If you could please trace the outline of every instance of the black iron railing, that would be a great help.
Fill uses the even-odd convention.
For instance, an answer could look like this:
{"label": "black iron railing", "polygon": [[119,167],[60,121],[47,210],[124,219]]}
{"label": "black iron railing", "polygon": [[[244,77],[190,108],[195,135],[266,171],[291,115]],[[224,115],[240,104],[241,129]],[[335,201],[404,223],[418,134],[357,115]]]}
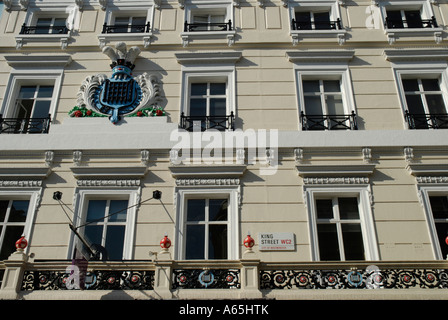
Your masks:
{"label": "black iron railing", "polygon": [[391,19],[386,17],[385,22],[385,27],[389,29],[415,28],[437,28],[438,26],[437,22],[434,16],[430,19],[416,20]]}
{"label": "black iron railing", "polygon": [[146,33],[150,32],[150,22],[145,23],[147,24],[141,25],[119,25],[121,24],[115,25],[110,25],[104,24],[103,27],[102,33]]}
{"label": "black iron railing", "polygon": [[188,32],[209,31],[231,31],[232,29],[232,24],[231,20],[228,20],[228,22],[216,23],[189,23],[185,20],[184,27],[184,32]]}
{"label": "black iron railing", "polygon": [[305,115],[303,111],[301,113],[301,121],[303,130],[358,130],[357,121],[357,117],[353,110],[350,115]]}
{"label": "black iron railing", "polygon": [[342,27],[340,19],[339,18],[335,21],[312,21],[314,22],[308,21],[297,21],[296,19],[292,19],[291,24],[292,31],[293,30],[338,30],[342,29]]}
{"label": "black iron railing", "polygon": [[204,131],[208,129],[213,129],[221,131],[228,130],[234,130],[234,112],[227,116],[185,116],[183,111],[181,115],[181,120],[180,127],[188,131],[192,131],[197,130]]}
{"label": "black iron railing", "polygon": [[51,114],[46,118],[4,118],[0,114],[0,134],[15,134],[38,133],[48,133],[51,121]]}
{"label": "black iron railing", "polygon": [[69,30],[66,26],[28,26],[24,23],[21,28],[20,34],[68,34]]}
{"label": "black iron railing", "polygon": [[405,118],[409,128],[412,129],[448,129],[448,114],[413,114],[406,110],[405,114]]}

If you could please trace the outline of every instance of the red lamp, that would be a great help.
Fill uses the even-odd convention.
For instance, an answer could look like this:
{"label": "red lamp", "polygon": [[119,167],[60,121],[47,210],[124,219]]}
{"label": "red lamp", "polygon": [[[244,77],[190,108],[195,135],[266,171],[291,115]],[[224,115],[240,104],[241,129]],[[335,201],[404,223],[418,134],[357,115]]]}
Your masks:
{"label": "red lamp", "polygon": [[23,250],[27,247],[28,243],[28,242],[24,236],[21,237],[21,238],[16,241],[15,245],[17,250]]}
{"label": "red lamp", "polygon": [[255,245],[255,241],[254,240],[250,235],[249,233],[246,238],[245,238],[243,243],[246,248],[250,249]]}
{"label": "red lamp", "polygon": [[167,235],[165,235],[163,239],[160,242],[160,244],[161,248],[167,250],[169,247],[170,249],[171,244],[171,240],[169,239]]}

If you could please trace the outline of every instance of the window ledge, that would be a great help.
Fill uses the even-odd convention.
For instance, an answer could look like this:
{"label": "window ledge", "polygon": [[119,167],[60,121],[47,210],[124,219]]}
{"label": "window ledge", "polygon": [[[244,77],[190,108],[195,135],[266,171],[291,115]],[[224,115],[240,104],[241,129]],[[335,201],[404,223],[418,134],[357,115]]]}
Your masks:
{"label": "window ledge", "polygon": [[389,44],[393,45],[400,36],[410,36],[414,37],[423,36],[434,36],[435,43],[439,44],[443,41],[442,36],[443,28],[405,28],[401,29],[400,27],[396,29],[385,29],[385,33],[387,36]]}
{"label": "window ledge", "polygon": [[408,164],[406,168],[410,173],[412,175],[417,177],[422,176],[444,175],[448,175],[448,164]]}
{"label": "window ledge", "polygon": [[353,164],[355,165],[297,165],[296,167],[298,171],[299,176],[304,178],[315,177],[333,177],[337,176],[362,177],[366,177],[372,174],[376,165],[357,164],[359,165]]}
{"label": "window ledge", "polygon": [[247,167],[246,165],[204,165],[180,165],[178,166],[170,166],[169,168],[173,177],[176,178],[196,177],[197,178],[221,177],[232,178],[236,178],[241,177],[244,173]]}
{"label": "window ledge", "polygon": [[143,47],[147,49],[150,45],[152,41],[153,34],[152,32],[148,32],[146,33],[116,33],[100,34],[97,36],[99,41],[99,44],[100,48],[104,47],[108,42],[115,41],[142,41],[143,43]]}
{"label": "window ledge", "polygon": [[227,42],[228,46],[232,46],[234,44],[235,40],[236,30],[231,30],[233,31],[214,31],[192,32],[182,32],[181,35],[182,41],[182,45],[185,47],[189,45],[189,44],[192,40],[209,39],[227,39]]}
{"label": "window ledge", "polygon": [[30,167],[14,167],[12,168],[0,168],[0,178],[4,179],[7,178],[21,179],[25,178],[29,180],[31,179],[42,180],[49,176],[51,172],[51,169],[47,167],[38,167],[34,168]]}
{"label": "window ledge", "polygon": [[16,49],[21,49],[25,43],[44,42],[60,42],[61,48],[64,49],[68,46],[68,43],[71,38],[71,33],[70,31],[66,34],[23,34],[15,36],[16,44]]}
{"label": "window ledge", "polygon": [[343,29],[338,30],[290,30],[290,34],[292,38],[292,44],[297,45],[302,38],[337,38],[339,45],[344,45],[346,41],[346,37],[347,31]]}
{"label": "window ledge", "polygon": [[73,174],[76,179],[95,179],[93,178],[106,179],[110,178],[113,179],[138,179],[143,178],[147,171],[147,166],[135,166],[133,167],[72,167],[71,170]]}

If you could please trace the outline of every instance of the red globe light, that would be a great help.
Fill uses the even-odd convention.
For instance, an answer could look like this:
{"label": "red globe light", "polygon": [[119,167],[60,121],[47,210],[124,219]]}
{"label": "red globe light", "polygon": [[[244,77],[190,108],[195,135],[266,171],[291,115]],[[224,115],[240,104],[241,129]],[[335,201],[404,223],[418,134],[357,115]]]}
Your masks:
{"label": "red globe light", "polygon": [[254,240],[250,235],[250,234],[245,238],[243,243],[246,248],[251,248],[255,245],[255,241]]}
{"label": "red globe light", "polygon": [[21,237],[21,238],[16,241],[15,245],[17,249],[22,250],[26,248],[28,244],[28,242],[24,236]]}
{"label": "red globe light", "polygon": [[171,240],[169,239],[167,235],[165,235],[165,236],[160,242],[160,244],[161,248],[166,249],[170,248],[171,244]]}

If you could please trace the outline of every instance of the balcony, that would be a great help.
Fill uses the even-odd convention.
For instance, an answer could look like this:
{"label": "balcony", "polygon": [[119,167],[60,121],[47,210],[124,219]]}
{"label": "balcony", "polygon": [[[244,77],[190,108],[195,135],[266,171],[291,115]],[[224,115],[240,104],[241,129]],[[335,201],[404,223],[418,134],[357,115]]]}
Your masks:
{"label": "balcony", "polygon": [[23,134],[30,133],[28,134],[44,133],[48,133],[51,121],[51,114],[46,118],[4,118],[0,114],[0,134]]}
{"label": "balcony", "polygon": [[149,33],[150,31],[150,22],[145,23],[147,24],[141,25],[119,25],[121,24],[113,25],[107,25],[106,22],[103,26],[102,32],[103,34],[118,33]]}
{"label": "balcony", "polygon": [[341,30],[342,28],[340,19],[339,18],[335,21],[297,21],[296,19],[292,19],[291,24],[292,31],[293,30],[299,30],[297,31],[304,30]]}
{"label": "balcony", "polygon": [[406,110],[405,114],[405,118],[409,129],[448,129],[448,114],[412,114]]}
{"label": "balcony", "polygon": [[234,121],[235,119],[233,111],[229,116],[185,116],[182,111],[181,117],[180,128],[191,132],[197,130],[204,131],[210,129],[214,129],[220,131],[230,130],[234,131]]}
{"label": "balcony", "polygon": [[28,26],[24,23],[21,28],[20,34],[22,35],[37,34],[67,34],[69,33],[69,29],[64,25],[65,26]]}
{"label": "balcony", "polygon": [[436,20],[434,16],[430,19],[422,19],[410,20],[394,19],[386,17],[385,22],[385,28],[390,29],[416,28],[438,28],[438,25]]}
{"label": "balcony", "polygon": [[357,118],[356,114],[352,111],[352,113],[348,115],[305,115],[303,111],[302,111],[300,116],[303,130],[309,131],[314,130],[358,130],[357,122]]}
{"label": "balcony", "polygon": [[185,20],[184,27],[184,32],[191,32],[212,31],[232,31],[232,24],[231,20],[228,20],[228,22],[216,23],[189,23]]}

